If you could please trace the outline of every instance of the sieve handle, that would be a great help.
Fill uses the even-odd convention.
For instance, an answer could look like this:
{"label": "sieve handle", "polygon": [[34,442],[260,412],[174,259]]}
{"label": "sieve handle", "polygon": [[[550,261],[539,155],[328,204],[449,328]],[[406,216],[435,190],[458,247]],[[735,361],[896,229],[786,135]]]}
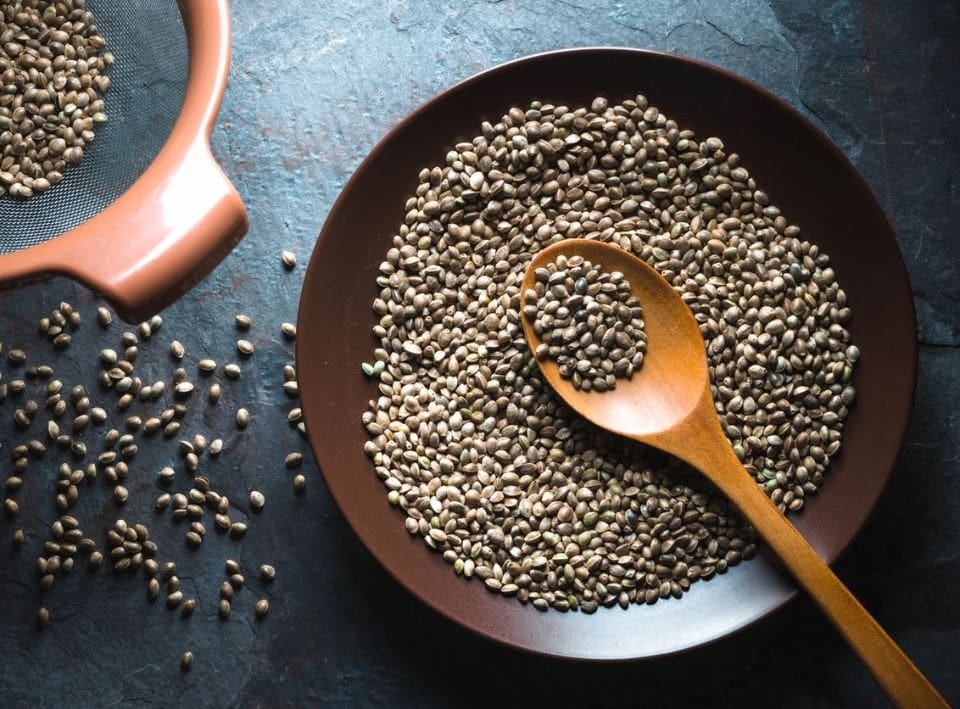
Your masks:
{"label": "sieve handle", "polygon": [[123,319],[132,322],[144,319],[174,302],[212,271],[242,238],[248,227],[247,215],[240,197],[211,154],[205,137],[196,140],[177,165],[168,171],[137,202],[127,201],[115,227],[122,233],[107,233],[93,237],[72,259],[61,262],[59,269],[97,291],[110,301]]}
{"label": "sieve handle", "polygon": [[182,111],[163,149],[142,177],[108,209],[70,234],[36,248],[32,270],[66,273],[104,295],[126,321],[138,321],[168,306],[205,277],[241,239],[248,227],[247,215],[239,195],[212,156],[208,140],[226,87],[230,58],[231,27],[227,0],[178,0],[189,45],[190,73]]}

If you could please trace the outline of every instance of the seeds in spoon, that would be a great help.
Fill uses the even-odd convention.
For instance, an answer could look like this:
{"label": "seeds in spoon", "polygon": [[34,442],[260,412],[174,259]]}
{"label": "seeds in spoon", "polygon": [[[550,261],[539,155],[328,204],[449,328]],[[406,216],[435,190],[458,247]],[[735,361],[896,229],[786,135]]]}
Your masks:
{"label": "seeds in spoon", "polygon": [[606,391],[615,388],[617,378],[629,378],[642,364],[646,346],[642,309],[638,300],[632,295],[630,284],[620,271],[607,272],[578,256],[568,258],[560,254],[556,261],[536,270],[534,288],[524,293],[524,314],[541,340],[534,354],[541,360],[556,360],[561,377],[570,380],[576,388],[587,391]]}

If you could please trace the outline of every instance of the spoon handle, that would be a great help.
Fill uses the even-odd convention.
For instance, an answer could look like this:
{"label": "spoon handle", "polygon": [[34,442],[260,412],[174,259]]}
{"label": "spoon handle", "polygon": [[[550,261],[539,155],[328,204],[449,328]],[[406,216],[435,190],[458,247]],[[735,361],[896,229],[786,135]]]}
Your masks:
{"label": "spoon handle", "polygon": [[721,439],[711,446],[704,446],[691,457],[704,458],[697,466],[712,471],[709,476],[738,508],[768,546],[782,561],[800,586],[804,588],[858,655],[891,700],[900,707],[944,707],[949,706],[933,686],[833,572],[804,538],[758,487],[725,440]]}

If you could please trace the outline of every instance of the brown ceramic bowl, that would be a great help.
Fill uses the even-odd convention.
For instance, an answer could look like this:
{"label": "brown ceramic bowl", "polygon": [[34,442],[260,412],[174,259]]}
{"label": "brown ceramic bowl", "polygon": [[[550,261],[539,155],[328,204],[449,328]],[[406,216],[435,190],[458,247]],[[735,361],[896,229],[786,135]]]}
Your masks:
{"label": "brown ceramic bowl", "polygon": [[375,271],[403,217],[403,202],[415,189],[420,168],[442,163],[448,146],[478,134],[481,120],[497,121],[510,105],[525,104],[534,98],[571,105],[588,104],[596,94],[619,100],[642,92],[671,118],[703,135],[719,135],[806,237],[827,250],[855,315],[851,331],[863,355],[854,377],[859,398],[848,420],[842,452],[832,466],[822,491],[792,520],[825,559],[835,560],[862,526],[887,481],[905,433],[914,393],[916,361],[915,317],[907,275],[891,229],[869,188],[840,151],[803,116],[769,92],[725,70],[686,58],[637,50],[604,48],[561,51],[524,58],[476,75],[430,100],[392,130],[368,156],[346,186],[329,215],[314,252],[302,294],[297,352],[301,400],[311,443],[330,492],[362,542],[402,585],[443,615],[489,638],[537,653],[583,659],[642,658],[678,652],[722,637],[770,615],[798,591],[764,554],[708,582],[697,583],[683,599],[624,609],[601,609],[595,614],[540,612],[487,591],[482,583],[457,578],[449,565],[404,531],[402,516],[388,505],[385,492],[361,448],[367,438],[359,417],[377,388],[360,373],[360,362],[371,358]]}
{"label": "brown ceramic bowl", "polygon": [[[227,0],[178,0],[189,50],[189,75],[181,112],[160,152],[142,175],[118,198],[100,212],[66,232],[33,246],[5,254],[0,248],[0,284],[8,285],[47,274],[61,274],[74,278],[107,298],[127,321],[137,321],[169,305],[209,273],[241,239],[249,225],[242,200],[213,157],[208,141],[224,94],[230,62],[231,28]],[[131,145],[128,150],[137,151],[141,146]],[[123,154],[112,159],[123,162]]]}

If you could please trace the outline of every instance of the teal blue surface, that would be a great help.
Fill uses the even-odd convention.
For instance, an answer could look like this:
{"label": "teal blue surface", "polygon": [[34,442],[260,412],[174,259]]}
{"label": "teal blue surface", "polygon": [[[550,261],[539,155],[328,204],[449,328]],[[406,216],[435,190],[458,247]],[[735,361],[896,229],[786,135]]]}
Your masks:
{"label": "teal blue surface", "polygon": [[[28,540],[19,552],[9,541],[15,524],[0,511],[0,703],[5,706],[329,704],[615,706],[654,705],[877,706],[884,698],[851,652],[808,602],[800,600],[776,618],[711,648],[657,662],[614,666],[574,665],[523,655],[471,636],[421,606],[380,569],[359,544],[333,505],[307,455],[308,494],[295,498],[283,456],[308,446],[287,424],[282,365],[294,355],[278,324],[295,320],[303,269],[327,210],[361,159],[390,127],[434,93],[480,70],[532,52],[572,46],[619,45],[679,52],[720,65],[760,83],[803,111],[838,144],[867,179],[894,226],[913,283],[921,338],[918,401],[908,442],[878,510],[837,568],[841,576],[950,700],[960,703],[960,413],[960,257],[958,179],[960,5],[955,2],[794,2],[790,0],[713,2],[475,1],[233,2],[234,54],[229,88],[213,140],[214,150],[249,206],[251,233],[214,273],[167,313],[160,335],[142,347],[138,366],[159,376],[172,369],[166,349],[171,337],[224,363],[234,356],[233,314],[246,311],[255,321],[249,337],[258,348],[241,380],[228,386],[217,412],[199,404],[183,431],[222,431],[228,447],[207,473],[242,505],[253,487],[267,494],[266,509],[249,517],[250,531],[240,546],[212,532],[198,554],[183,547],[183,528],[153,514],[156,470],[179,459],[173,441],[144,444],[130,468],[131,501],[118,513],[101,492],[81,498],[78,515],[86,532],[101,543],[106,523],[118,516],[147,523],[158,540],[161,559],[176,558],[185,590],[201,602],[190,621],[147,599],[145,579],[103,571],[90,578],[83,562],[43,597],[54,621],[41,632],[33,622],[38,605],[34,564],[55,514],[51,504],[52,457],[30,471],[20,494]],[[54,364],[64,382],[94,382],[98,340],[93,295],[61,278],[0,294],[0,340]],[[63,299],[78,305],[86,319],[71,349],[55,357],[35,333],[36,321]],[[261,562],[277,566],[277,581],[239,592],[228,622],[215,617],[216,596],[227,557],[241,561],[250,580]],[[0,472],[8,472],[9,451],[17,442],[10,400],[0,406]],[[248,403],[254,420],[244,433],[233,430],[232,411]],[[253,602],[263,594],[271,598],[271,613],[262,623],[253,619]],[[280,264],[280,249],[296,250],[301,262],[289,273]],[[192,672],[180,674],[177,658],[188,648],[195,654]],[[3,359],[3,382],[16,377]]]}

